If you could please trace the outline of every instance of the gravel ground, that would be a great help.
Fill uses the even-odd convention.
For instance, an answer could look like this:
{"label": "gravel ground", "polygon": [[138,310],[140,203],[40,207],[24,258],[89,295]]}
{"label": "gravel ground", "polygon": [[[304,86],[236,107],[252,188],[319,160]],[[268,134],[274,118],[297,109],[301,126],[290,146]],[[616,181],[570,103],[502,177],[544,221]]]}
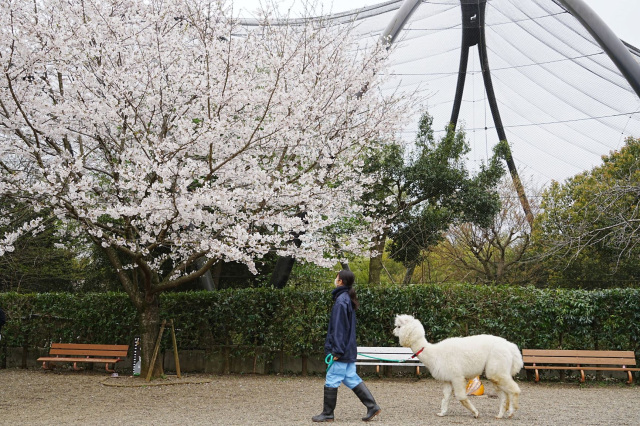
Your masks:
{"label": "gravel ground", "polygon": [[[185,375],[182,380],[174,377],[153,381],[149,387],[143,379],[127,377],[112,378],[96,371],[76,371],[0,370],[0,425],[113,425],[117,424],[138,425],[216,424],[221,425],[272,424],[285,425],[311,424],[310,417],[322,411],[323,377],[233,375],[229,376],[203,375]],[[640,425],[640,388],[619,383],[604,384],[544,383],[519,382],[522,390],[520,409],[512,419],[498,420],[493,417],[498,412],[498,400],[491,384],[485,383],[485,396],[471,398],[481,413],[477,420],[457,402],[453,401],[448,415],[443,418],[437,417],[441,396],[440,384],[432,379],[398,378],[367,378],[366,382],[382,409],[374,424],[401,425],[431,424],[448,425]],[[360,418],[366,411],[352,392],[343,386],[338,393],[335,424],[351,425],[362,424]]]}

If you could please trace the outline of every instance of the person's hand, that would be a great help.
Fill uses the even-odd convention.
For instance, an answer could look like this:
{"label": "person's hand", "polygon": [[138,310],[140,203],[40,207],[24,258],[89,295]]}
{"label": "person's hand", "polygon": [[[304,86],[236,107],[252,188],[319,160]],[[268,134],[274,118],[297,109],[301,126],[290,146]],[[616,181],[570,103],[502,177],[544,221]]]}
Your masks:
{"label": "person's hand", "polygon": [[339,356],[335,354],[332,354],[332,356],[335,362],[336,361],[339,359]]}

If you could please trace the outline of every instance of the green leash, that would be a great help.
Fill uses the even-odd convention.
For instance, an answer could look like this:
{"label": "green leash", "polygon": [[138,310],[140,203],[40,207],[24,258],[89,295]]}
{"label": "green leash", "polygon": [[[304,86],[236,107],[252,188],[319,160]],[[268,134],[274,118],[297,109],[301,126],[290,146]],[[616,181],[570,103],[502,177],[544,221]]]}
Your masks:
{"label": "green leash", "polygon": [[[404,360],[396,360],[381,358],[365,354],[358,353],[358,355],[365,357],[382,361],[389,362],[402,363],[410,360],[415,357],[420,353],[421,353],[424,348],[423,348],[415,354],[408,358]],[[326,372],[328,372],[334,362],[334,358],[332,354],[328,354],[325,358],[325,363],[327,366]]]}
{"label": "green leash", "polygon": [[411,357],[405,360],[394,360],[381,358],[365,354],[359,353],[357,354],[364,357],[365,357],[374,359],[382,361],[391,362],[402,363],[409,360],[414,357]]}
{"label": "green leash", "polygon": [[418,351],[408,358],[404,360],[398,360],[386,359],[360,353],[357,354],[364,357],[365,357],[374,359],[382,361],[391,362],[402,363],[410,360],[417,357],[420,353],[422,353],[425,348],[423,347]]}

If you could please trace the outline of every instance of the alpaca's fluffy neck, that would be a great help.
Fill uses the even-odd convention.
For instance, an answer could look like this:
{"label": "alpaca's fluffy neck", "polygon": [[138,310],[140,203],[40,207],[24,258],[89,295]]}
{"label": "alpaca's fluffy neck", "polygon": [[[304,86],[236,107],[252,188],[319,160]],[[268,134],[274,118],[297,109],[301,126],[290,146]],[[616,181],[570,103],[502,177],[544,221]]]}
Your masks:
{"label": "alpaca's fluffy neck", "polygon": [[415,355],[420,351],[421,351],[418,357],[421,362],[426,366],[433,375],[434,362],[435,358],[434,359],[433,353],[434,345],[429,343],[424,337],[415,342],[411,345],[411,349]]}
{"label": "alpaca's fluffy neck", "polygon": [[410,347],[414,354],[422,350],[422,353],[428,352],[431,345],[424,337],[414,342]]}

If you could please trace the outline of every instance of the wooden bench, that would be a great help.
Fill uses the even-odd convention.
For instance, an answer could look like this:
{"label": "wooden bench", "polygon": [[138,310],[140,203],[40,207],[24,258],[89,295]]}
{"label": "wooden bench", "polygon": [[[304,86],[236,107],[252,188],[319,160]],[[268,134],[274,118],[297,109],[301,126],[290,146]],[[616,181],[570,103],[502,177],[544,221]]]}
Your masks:
{"label": "wooden bench", "polygon": [[398,347],[358,347],[356,365],[376,365],[376,371],[379,375],[381,365],[402,366],[416,366],[416,375],[420,375],[420,367],[424,367],[417,357],[411,358],[413,354],[410,348]]}
{"label": "wooden bench", "polygon": [[78,370],[77,365],[78,362],[89,363],[105,363],[105,370],[108,372],[115,372],[109,368],[109,364],[115,364],[122,361],[126,358],[128,351],[128,345],[113,345],[91,344],[52,343],[48,357],[40,357],[37,361],[42,363],[43,369],[50,369],[49,363],[60,362],[72,362],[74,370]]}
{"label": "wooden bench", "polygon": [[633,368],[628,366],[636,366],[635,355],[633,351],[606,351],[584,350],[557,350],[523,349],[522,352],[525,369],[531,370],[535,370],[535,382],[539,381],[539,370],[545,369],[552,370],[579,370],[581,374],[581,382],[585,382],[585,375],[584,371],[620,371],[627,372],[628,376],[627,383],[631,384],[633,381],[632,371],[640,371],[640,368]]}

